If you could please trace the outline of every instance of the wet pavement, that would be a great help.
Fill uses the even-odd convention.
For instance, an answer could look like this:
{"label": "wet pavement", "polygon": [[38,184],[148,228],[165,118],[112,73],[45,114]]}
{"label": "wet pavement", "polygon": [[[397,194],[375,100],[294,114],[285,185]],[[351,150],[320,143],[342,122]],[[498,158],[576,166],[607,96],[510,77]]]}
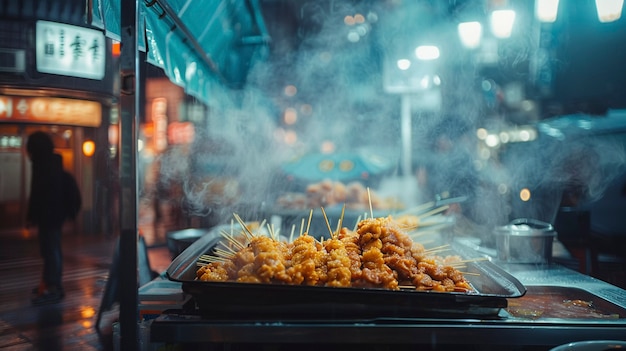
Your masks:
{"label": "wet pavement", "polygon": [[[41,306],[33,306],[31,302],[32,290],[39,282],[42,268],[42,262],[39,254],[36,234],[24,230],[1,234],[0,239],[0,350],[113,350],[111,325],[116,318],[115,308],[104,312],[98,330],[96,323],[115,250],[117,238],[113,236],[64,233],[63,240],[64,270],[63,280],[66,297],[59,303]],[[150,268],[157,273],[163,273],[171,261],[170,254],[163,240],[155,237],[150,228],[139,231],[147,233],[146,240]],[[150,223],[148,218],[143,224]]]}

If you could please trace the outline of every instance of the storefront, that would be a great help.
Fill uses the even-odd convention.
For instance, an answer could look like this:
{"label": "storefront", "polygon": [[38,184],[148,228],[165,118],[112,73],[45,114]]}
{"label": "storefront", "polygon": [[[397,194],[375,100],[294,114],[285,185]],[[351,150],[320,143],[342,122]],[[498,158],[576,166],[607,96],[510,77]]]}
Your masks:
{"label": "storefront", "polygon": [[105,171],[116,161],[110,151],[108,133],[109,125],[117,123],[117,110],[114,89],[118,76],[115,69],[116,64],[113,41],[100,30],[86,25],[84,18],[84,3],[80,1],[58,1],[37,1],[37,11],[18,3],[0,8],[0,30],[3,36],[0,52],[2,58],[0,68],[0,173],[0,231],[20,231],[25,235],[25,212],[29,191],[30,163],[24,148],[29,134],[37,130],[49,132],[53,137],[56,152],[62,154],[64,168],[75,175],[81,189],[83,201],[82,214],[76,222],[75,230],[81,233],[94,233],[107,223],[93,213],[108,207],[107,200],[111,192],[111,176]]}

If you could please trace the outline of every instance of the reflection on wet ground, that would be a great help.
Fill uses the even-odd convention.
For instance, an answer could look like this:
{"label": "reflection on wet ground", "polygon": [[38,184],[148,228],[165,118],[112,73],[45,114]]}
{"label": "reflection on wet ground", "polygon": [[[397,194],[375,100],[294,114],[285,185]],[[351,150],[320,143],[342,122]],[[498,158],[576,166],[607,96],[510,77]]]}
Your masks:
{"label": "reflection on wet ground", "polygon": [[[116,242],[116,237],[102,234],[64,234],[63,242],[65,298],[59,303],[51,305],[35,306],[31,304],[32,290],[39,282],[42,264],[39,255],[36,235],[31,232],[21,231],[1,234],[0,239],[0,350],[112,350],[111,337],[105,324],[112,322],[104,318],[101,324],[103,338],[98,337],[95,324],[108,277]],[[151,224],[151,230],[140,230],[149,244],[148,252],[150,267],[157,272],[163,272],[170,263],[170,255],[162,238],[157,237]],[[150,218],[140,218],[140,224],[145,226],[150,223]],[[163,234],[165,229],[156,227]]]}

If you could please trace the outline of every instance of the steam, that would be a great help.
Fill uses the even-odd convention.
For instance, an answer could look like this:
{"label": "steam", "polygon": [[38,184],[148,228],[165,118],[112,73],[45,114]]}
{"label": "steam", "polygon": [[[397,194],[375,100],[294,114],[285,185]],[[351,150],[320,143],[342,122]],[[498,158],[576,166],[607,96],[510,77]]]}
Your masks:
{"label": "steam", "polygon": [[[555,211],[564,189],[578,187],[583,200],[596,199],[603,194],[609,182],[624,170],[626,159],[623,145],[612,140],[581,138],[562,140],[546,137],[535,142],[507,146],[505,159],[490,161],[480,160],[475,132],[484,122],[484,114],[498,114],[494,107],[485,105],[485,92],[480,83],[481,73],[456,43],[456,27],[437,20],[445,3],[428,4],[409,0],[395,8],[387,2],[378,2],[378,8],[363,8],[336,1],[326,6],[313,1],[303,7],[301,13],[315,25],[298,32],[300,42],[288,50],[279,50],[279,55],[257,63],[251,68],[244,90],[228,93],[220,89],[213,90],[206,128],[198,128],[193,145],[169,150],[159,158],[161,181],[164,187],[178,187],[184,210],[191,216],[215,215],[222,222],[230,219],[234,210],[249,220],[261,218],[280,192],[288,190],[278,172],[281,164],[303,154],[319,152],[323,142],[330,142],[336,151],[367,152],[398,161],[401,153],[400,96],[385,92],[384,63],[411,52],[421,39],[441,44],[443,54],[437,74],[441,77],[442,105],[440,109],[424,108],[419,95],[414,96],[412,115],[413,164],[420,202],[440,196],[469,196],[470,200],[464,206],[466,212],[474,221],[490,226],[507,223],[511,217],[554,217],[546,212]],[[520,43],[504,48],[511,54],[495,69],[498,74],[520,66],[529,58],[532,38],[527,37]],[[522,208],[515,208],[520,187],[529,187],[538,198],[543,190],[558,191],[551,200],[534,198]],[[345,15],[363,14],[366,21],[359,30],[344,23]],[[298,120],[293,126],[286,126],[280,121],[286,108],[295,109]],[[284,136],[289,132],[296,132],[297,140],[289,143]],[[289,84],[298,91],[293,95],[282,93]],[[405,182],[399,182],[398,187],[389,192],[403,193]],[[395,169],[390,176],[399,176],[399,169]],[[274,43],[278,47],[286,43]]]}

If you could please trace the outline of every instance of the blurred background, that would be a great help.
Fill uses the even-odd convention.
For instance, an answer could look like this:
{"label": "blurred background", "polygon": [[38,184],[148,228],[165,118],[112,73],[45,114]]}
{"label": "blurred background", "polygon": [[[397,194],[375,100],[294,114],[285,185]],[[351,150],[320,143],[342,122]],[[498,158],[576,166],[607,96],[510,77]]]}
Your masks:
{"label": "blurred background", "polygon": [[[626,141],[626,60],[626,25],[620,0],[419,0],[309,1],[259,0],[192,2],[159,0],[139,3],[138,58],[140,86],[137,119],[137,194],[139,227],[148,245],[166,245],[168,233],[188,228],[207,228],[230,222],[234,211],[246,219],[259,220],[297,210],[348,203],[356,212],[368,208],[362,190],[372,188],[376,209],[388,214],[436,199],[467,198],[456,210],[467,222],[490,233],[492,228],[524,216],[555,224],[561,240],[574,251],[592,247],[619,261],[624,254],[611,249],[624,240]],[[28,2],[0,2],[0,232],[32,236],[25,226],[25,211],[29,190],[30,165],[24,147],[27,136],[37,129],[51,133],[65,165],[78,179],[85,203],[81,218],[67,229],[83,236],[117,236],[119,228],[120,128],[120,96],[125,86],[119,75],[120,53],[119,2],[107,0],[79,1],[39,0]],[[485,233],[482,238],[488,246],[493,238]]]}

